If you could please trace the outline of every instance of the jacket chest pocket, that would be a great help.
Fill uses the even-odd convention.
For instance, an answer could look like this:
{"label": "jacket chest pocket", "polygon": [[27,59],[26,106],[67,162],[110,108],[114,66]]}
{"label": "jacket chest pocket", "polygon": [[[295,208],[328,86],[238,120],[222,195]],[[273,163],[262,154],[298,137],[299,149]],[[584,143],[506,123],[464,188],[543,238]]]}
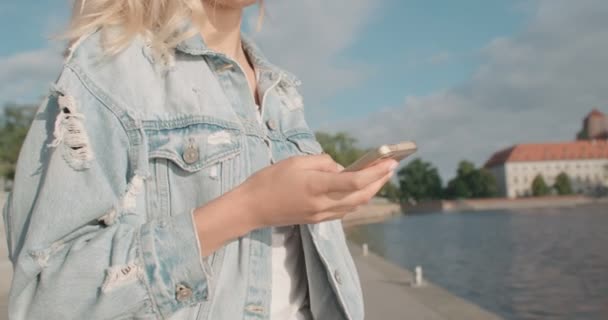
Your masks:
{"label": "jacket chest pocket", "polygon": [[157,216],[163,216],[187,213],[193,208],[198,207],[220,196],[234,186],[240,175],[240,164],[241,144],[242,137],[238,129],[211,123],[198,123],[176,128],[146,130],[149,148],[149,156],[151,179],[148,180],[147,193],[148,213]]}
{"label": "jacket chest pocket", "polygon": [[323,153],[323,149],[319,142],[317,141],[313,132],[308,129],[293,129],[284,132],[285,139],[286,151],[291,155],[312,155],[319,154]]}

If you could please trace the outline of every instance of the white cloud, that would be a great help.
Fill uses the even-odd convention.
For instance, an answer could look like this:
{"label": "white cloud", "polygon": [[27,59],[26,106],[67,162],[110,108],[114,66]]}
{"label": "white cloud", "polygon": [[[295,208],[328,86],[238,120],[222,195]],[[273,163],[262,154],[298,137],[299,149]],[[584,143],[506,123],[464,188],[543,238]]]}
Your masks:
{"label": "white cloud", "polygon": [[60,54],[60,50],[53,48],[47,48],[22,52],[10,56],[0,57],[0,101],[5,102],[10,102],[31,103],[48,92],[49,85],[57,75],[62,64],[62,59]]}
{"label": "white cloud", "polygon": [[451,55],[450,53],[446,51],[442,51],[428,58],[428,62],[433,65],[439,65],[447,62],[451,59]]}
{"label": "white cloud", "polygon": [[564,140],[573,139],[581,124],[581,120],[591,108],[597,106],[608,112],[608,40],[608,2],[601,0],[538,0],[535,11],[525,29],[511,37],[494,39],[482,52],[485,59],[472,78],[460,85],[420,97],[407,97],[403,107],[383,110],[357,121],[340,124],[341,128],[351,130],[365,146],[405,139],[417,140],[420,149],[419,156],[438,165],[444,178],[453,176],[458,160],[469,159],[481,164],[495,151],[515,143]]}
{"label": "white cloud", "polygon": [[[315,104],[322,98],[359,83],[371,72],[371,68],[361,62],[347,59],[341,54],[353,44],[360,29],[373,19],[376,10],[383,1],[355,0],[309,0],[307,1],[278,1],[266,2],[267,14],[261,31],[254,35],[262,49],[274,63],[296,74],[302,81],[308,105]],[[249,21],[250,29],[254,29],[257,18],[254,14]],[[321,113],[323,108],[311,108],[308,112]],[[315,118],[320,118],[321,114],[314,114]]]}

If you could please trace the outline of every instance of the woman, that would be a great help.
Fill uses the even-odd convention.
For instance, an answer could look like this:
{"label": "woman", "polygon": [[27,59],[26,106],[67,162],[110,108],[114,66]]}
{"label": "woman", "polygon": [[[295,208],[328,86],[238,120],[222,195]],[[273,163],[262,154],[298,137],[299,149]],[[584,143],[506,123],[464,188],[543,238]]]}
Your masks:
{"label": "woman", "polygon": [[21,151],[13,190],[4,209],[10,258],[14,267],[9,309],[11,319],[363,319],[363,305],[358,277],[344,238],[339,218],[368,201],[391,176],[396,164],[392,159],[355,173],[340,172],[340,166],[323,152],[306,122],[297,78],[269,63],[251,42],[240,35],[243,8],[256,2],[252,0],[77,0],[68,36],[72,44],[63,69],[51,93],[39,109]]}

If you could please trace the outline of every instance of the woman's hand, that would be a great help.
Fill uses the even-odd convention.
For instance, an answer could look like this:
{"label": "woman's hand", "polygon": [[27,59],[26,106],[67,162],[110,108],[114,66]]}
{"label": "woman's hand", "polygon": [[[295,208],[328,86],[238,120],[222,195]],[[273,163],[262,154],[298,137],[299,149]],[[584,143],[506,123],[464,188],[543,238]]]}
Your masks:
{"label": "woman's hand", "polygon": [[328,154],[318,155],[293,157],[279,162],[254,174],[239,187],[243,196],[248,198],[247,202],[252,221],[259,227],[314,223],[341,218],[347,213],[368,202],[390,178],[398,162],[391,160],[387,160],[357,172],[341,172],[342,167],[333,160]]}
{"label": "woman's hand", "polygon": [[317,223],[324,221],[341,218],[347,213],[368,202],[390,178],[397,164],[395,160],[386,160],[365,169],[355,172],[341,172],[343,168],[328,155],[297,156],[278,162],[257,172],[236,188],[201,207],[194,209],[193,216],[199,239],[202,256],[207,256],[232,239],[242,236],[254,229],[270,226]]}

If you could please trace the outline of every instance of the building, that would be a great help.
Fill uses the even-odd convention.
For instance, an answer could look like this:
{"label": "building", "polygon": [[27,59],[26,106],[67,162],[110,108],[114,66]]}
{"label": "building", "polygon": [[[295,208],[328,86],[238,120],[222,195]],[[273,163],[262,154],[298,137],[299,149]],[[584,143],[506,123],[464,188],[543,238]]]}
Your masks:
{"label": "building", "polygon": [[583,119],[583,126],[581,130],[577,135],[577,140],[602,139],[608,139],[608,116],[596,109],[594,109]]}
{"label": "building", "polygon": [[579,140],[570,142],[529,144],[520,144],[497,152],[491,156],[484,166],[495,176],[499,193],[503,196],[512,198],[531,195],[531,185],[533,180],[537,175],[541,175],[549,187],[555,183],[555,179],[560,173],[564,172],[569,176],[572,188],[575,193],[591,195],[605,193],[608,188],[608,140]]}

